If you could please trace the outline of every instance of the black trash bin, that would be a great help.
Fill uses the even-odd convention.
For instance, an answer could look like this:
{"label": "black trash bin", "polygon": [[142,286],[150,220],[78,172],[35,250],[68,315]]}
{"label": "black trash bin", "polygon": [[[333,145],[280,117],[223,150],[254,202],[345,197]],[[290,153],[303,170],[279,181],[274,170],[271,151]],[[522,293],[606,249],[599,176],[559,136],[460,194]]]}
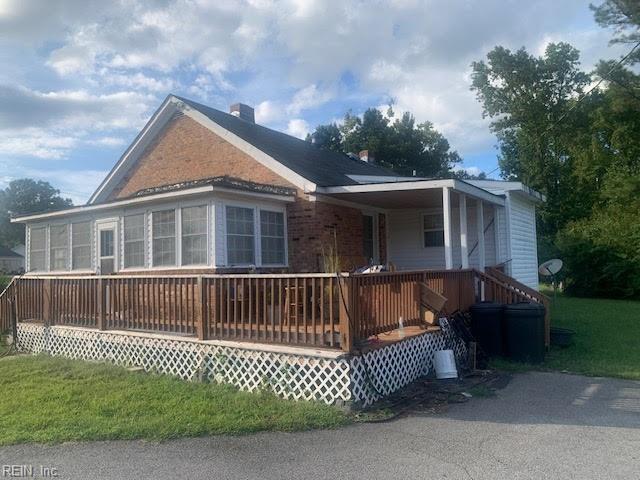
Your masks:
{"label": "black trash bin", "polygon": [[507,354],[512,360],[531,363],[542,363],[544,360],[545,348],[545,337],[544,324],[545,310],[544,306],[538,303],[530,302],[532,303],[523,302],[514,304],[505,305],[504,310],[505,333]]}
{"label": "black trash bin", "polygon": [[470,308],[472,333],[478,343],[485,353],[490,356],[498,356],[503,355],[503,305],[497,303],[486,301],[474,304]]}

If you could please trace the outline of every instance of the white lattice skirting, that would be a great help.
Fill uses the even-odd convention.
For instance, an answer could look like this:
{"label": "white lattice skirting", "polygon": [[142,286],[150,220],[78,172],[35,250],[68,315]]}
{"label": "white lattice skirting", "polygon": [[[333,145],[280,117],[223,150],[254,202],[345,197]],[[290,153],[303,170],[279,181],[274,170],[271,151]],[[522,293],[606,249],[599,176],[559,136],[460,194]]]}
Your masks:
{"label": "white lattice skirting", "polygon": [[[294,353],[282,353],[251,348],[237,348],[189,339],[163,338],[159,335],[130,334],[59,326],[46,327],[41,325],[20,323],[18,327],[18,347],[23,351],[85,360],[104,361],[123,366],[141,367],[146,371],[173,375],[186,380],[201,380],[231,384],[243,390],[269,389],[282,397],[300,400],[318,400],[330,404],[348,402],[366,407],[380,398],[377,392],[387,395],[406,385],[422,375],[428,374],[432,368],[434,352],[445,347],[445,335],[441,333],[429,333],[413,337],[392,345],[369,352],[361,356],[341,356],[334,358]],[[455,349],[465,348],[458,344]]]}

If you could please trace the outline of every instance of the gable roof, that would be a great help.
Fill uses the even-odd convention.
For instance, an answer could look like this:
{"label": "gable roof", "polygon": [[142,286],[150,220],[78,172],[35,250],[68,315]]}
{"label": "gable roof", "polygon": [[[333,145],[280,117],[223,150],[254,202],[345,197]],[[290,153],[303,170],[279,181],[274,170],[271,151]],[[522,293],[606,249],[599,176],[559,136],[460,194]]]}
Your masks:
{"label": "gable roof", "polygon": [[345,154],[324,150],[308,142],[286,134],[239,118],[235,116],[182,97],[169,95],[125,152],[91,197],[88,203],[92,204],[104,201],[129,169],[133,166],[146,147],[176,113],[184,113],[244,151],[258,161],[299,187],[315,189],[316,186],[357,185],[359,181],[349,176],[364,177],[386,177],[395,179],[402,178],[393,172],[385,168],[354,159]]}
{"label": "gable roof", "polygon": [[306,179],[319,186],[330,186],[358,184],[347,175],[376,176],[398,176],[397,174],[385,168],[352,158],[345,154],[321,149],[309,142],[263,126],[258,124],[252,123],[235,116],[181,97],[176,97],[191,107],[203,114],[216,123],[249,143]]}
{"label": "gable roof", "polygon": [[6,247],[0,246],[0,257],[5,258],[9,257],[16,258],[23,258],[23,256]]}

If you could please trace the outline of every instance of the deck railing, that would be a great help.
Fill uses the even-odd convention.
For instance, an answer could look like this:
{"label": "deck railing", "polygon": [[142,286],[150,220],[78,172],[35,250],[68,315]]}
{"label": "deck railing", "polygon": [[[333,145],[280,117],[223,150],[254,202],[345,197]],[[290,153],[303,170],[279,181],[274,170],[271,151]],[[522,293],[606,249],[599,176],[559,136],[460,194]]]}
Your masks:
{"label": "deck railing", "polygon": [[401,317],[405,326],[420,324],[419,285],[422,281],[447,298],[446,312],[464,311],[481,298],[506,303],[532,300],[544,303],[544,297],[534,291],[524,292],[521,287],[473,269],[388,272],[371,274],[309,274],[166,276],[97,276],[71,277],[33,276],[16,278],[0,298],[0,330],[9,329],[10,300],[15,301],[17,320],[42,322],[46,324],[113,330],[145,331],[197,336],[202,339],[262,342],[353,350],[353,345],[374,335],[399,328]]}

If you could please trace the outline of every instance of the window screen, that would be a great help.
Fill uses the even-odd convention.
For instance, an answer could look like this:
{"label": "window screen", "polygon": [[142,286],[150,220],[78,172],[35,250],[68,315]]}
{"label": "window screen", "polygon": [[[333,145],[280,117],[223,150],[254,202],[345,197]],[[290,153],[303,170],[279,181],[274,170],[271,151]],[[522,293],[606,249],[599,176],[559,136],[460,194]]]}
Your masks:
{"label": "window screen", "polygon": [[68,225],[56,225],[50,226],[50,271],[59,271],[68,270],[68,254],[69,246]]}
{"label": "window screen", "polygon": [[145,215],[143,214],[124,216],[124,268],[145,267],[144,234],[145,236]]}
{"label": "window screen", "polygon": [[229,265],[249,265],[255,263],[254,213],[253,208],[236,207],[226,206],[227,248],[227,259]]}
{"label": "window screen", "polygon": [[208,263],[207,254],[207,206],[184,207],[181,212],[182,226],[182,265],[205,265]]}
{"label": "window screen", "polygon": [[262,263],[266,265],[285,264],[285,243],[284,220],[284,214],[280,212],[261,210],[260,215]]}
{"label": "window screen", "polygon": [[89,222],[72,223],[72,267],[74,270],[81,269],[91,269],[91,223]]}
{"label": "window screen", "polygon": [[176,239],[175,210],[154,211],[152,215],[153,235],[153,266],[176,266],[176,249],[175,245]]}
{"label": "window screen", "polygon": [[30,267],[30,271],[44,271],[46,268],[46,228],[32,228],[30,231],[30,247],[29,251]]}

